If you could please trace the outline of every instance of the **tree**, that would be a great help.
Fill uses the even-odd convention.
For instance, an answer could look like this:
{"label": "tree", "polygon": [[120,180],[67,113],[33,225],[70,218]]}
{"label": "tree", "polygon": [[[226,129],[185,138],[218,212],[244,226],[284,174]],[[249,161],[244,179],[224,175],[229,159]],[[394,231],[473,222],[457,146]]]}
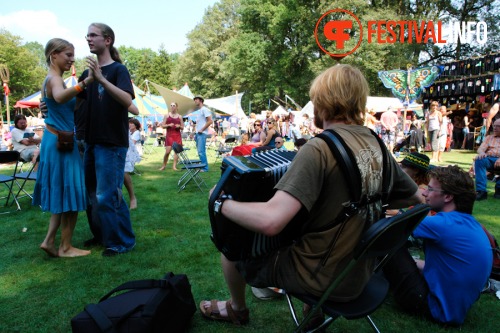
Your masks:
{"label": "tree", "polygon": [[26,47],[21,45],[21,38],[12,34],[6,30],[0,28],[0,63],[4,64],[8,67],[10,74],[10,79],[9,86],[11,93],[9,97],[11,105],[20,99],[39,90],[47,71],[46,67],[41,66],[40,61],[40,55],[35,51],[38,47],[34,44],[30,44]]}

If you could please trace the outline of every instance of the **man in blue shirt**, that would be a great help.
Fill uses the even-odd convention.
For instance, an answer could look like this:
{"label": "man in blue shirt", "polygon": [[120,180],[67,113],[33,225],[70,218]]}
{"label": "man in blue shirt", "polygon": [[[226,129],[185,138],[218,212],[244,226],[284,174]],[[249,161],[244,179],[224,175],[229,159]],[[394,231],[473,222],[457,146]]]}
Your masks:
{"label": "man in blue shirt", "polygon": [[444,324],[459,325],[464,322],[467,312],[478,298],[489,277],[492,266],[492,251],[487,237],[481,226],[471,214],[475,198],[474,182],[469,175],[457,166],[437,167],[430,171],[428,189],[423,192],[426,202],[436,214],[425,218],[413,232],[414,237],[424,241],[425,260],[413,260],[406,248],[400,249],[384,268],[384,272],[393,289],[395,298],[399,305],[407,311],[426,315],[436,321]]}

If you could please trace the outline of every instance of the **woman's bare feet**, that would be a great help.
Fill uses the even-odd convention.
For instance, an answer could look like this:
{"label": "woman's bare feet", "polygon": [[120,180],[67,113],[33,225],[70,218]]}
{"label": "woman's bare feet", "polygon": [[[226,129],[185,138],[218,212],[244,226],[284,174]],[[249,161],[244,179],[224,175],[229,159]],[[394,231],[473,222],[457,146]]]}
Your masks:
{"label": "woman's bare feet", "polygon": [[58,252],[54,245],[55,244],[49,245],[44,242],[40,245],[40,249],[41,249],[47,253],[50,257],[58,257]]}
{"label": "woman's bare feet", "polygon": [[59,257],[74,257],[85,256],[91,254],[91,251],[86,250],[82,250],[71,246],[66,250],[64,250],[61,248],[60,247],[58,253]]}
{"label": "woman's bare feet", "polygon": [[161,171],[165,170],[165,166],[163,166],[157,170]]}
{"label": "woman's bare feet", "polygon": [[175,167],[171,168],[175,171],[179,171],[180,170]]}
{"label": "woman's bare feet", "polygon": [[135,198],[131,198],[130,201],[130,207],[131,211],[132,209],[136,209],[137,207],[137,199]]}

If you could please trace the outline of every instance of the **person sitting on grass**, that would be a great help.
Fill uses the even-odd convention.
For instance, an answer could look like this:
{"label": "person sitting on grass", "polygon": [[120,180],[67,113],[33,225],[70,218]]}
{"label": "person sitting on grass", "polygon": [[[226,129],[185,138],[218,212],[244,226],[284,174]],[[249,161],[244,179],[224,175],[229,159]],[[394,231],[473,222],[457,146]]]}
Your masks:
{"label": "person sitting on grass", "polygon": [[[476,183],[476,200],[480,201],[481,200],[487,199],[486,185],[487,179],[487,175],[486,177],[487,170],[500,169],[500,118],[493,123],[493,135],[488,135],[480,146],[477,151],[478,155],[474,159],[474,164]],[[496,182],[494,198],[500,199],[500,182]]]}
{"label": "person sitting on grass", "polygon": [[481,226],[472,215],[475,196],[473,179],[457,165],[445,167],[437,167],[429,171],[429,184],[423,195],[433,211],[438,212],[433,216],[427,216],[413,231],[413,238],[424,240],[425,261],[418,259],[414,260],[406,247],[401,248],[383,268],[384,274],[390,283],[396,302],[407,312],[423,315],[434,321],[449,325],[461,325],[464,321],[468,311],[479,297],[489,277],[492,266],[492,250],[488,239]]}

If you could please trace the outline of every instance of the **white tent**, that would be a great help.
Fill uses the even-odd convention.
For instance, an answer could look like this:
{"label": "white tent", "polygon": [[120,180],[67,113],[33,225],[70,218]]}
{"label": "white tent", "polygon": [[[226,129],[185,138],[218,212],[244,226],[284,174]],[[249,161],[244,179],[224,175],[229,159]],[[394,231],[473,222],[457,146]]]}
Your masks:
{"label": "white tent", "polygon": [[176,102],[178,105],[178,110],[179,114],[183,115],[183,116],[194,110],[195,106],[193,99],[185,96],[174,91],[159,85],[153,82],[149,81],[158,91],[164,99],[166,104],[169,105],[169,103]]}
{"label": "white tent", "polygon": [[[400,110],[404,110],[405,107],[399,99],[392,97],[375,97],[369,96],[367,100],[367,104],[366,106],[369,110],[373,109],[377,112],[385,112],[390,107],[395,111]],[[414,103],[408,106],[408,110],[416,111],[422,109],[422,105]]]}
{"label": "white tent", "polygon": [[[397,98],[389,97],[376,97],[368,96],[366,106],[369,110],[373,108],[377,112],[382,112],[386,111],[390,107],[395,111],[399,110],[403,111],[404,107],[402,103]],[[313,117],[314,107],[310,100],[304,107],[301,112],[301,114],[307,113],[311,117]],[[422,105],[414,103],[414,104],[409,105],[408,110],[419,112],[422,110]]]}
{"label": "white tent", "polygon": [[246,116],[241,106],[241,99],[244,93],[240,93],[233,95],[215,99],[206,99],[204,104],[210,107],[214,108],[227,114],[232,115],[236,114],[240,118]]}
{"label": "white tent", "polygon": [[310,101],[302,108],[301,113],[301,115],[308,114],[311,119],[314,115],[314,107],[311,101]]}
{"label": "white tent", "polygon": [[277,107],[272,113],[273,116],[288,115],[289,113],[285,108],[280,105],[280,106]]}

